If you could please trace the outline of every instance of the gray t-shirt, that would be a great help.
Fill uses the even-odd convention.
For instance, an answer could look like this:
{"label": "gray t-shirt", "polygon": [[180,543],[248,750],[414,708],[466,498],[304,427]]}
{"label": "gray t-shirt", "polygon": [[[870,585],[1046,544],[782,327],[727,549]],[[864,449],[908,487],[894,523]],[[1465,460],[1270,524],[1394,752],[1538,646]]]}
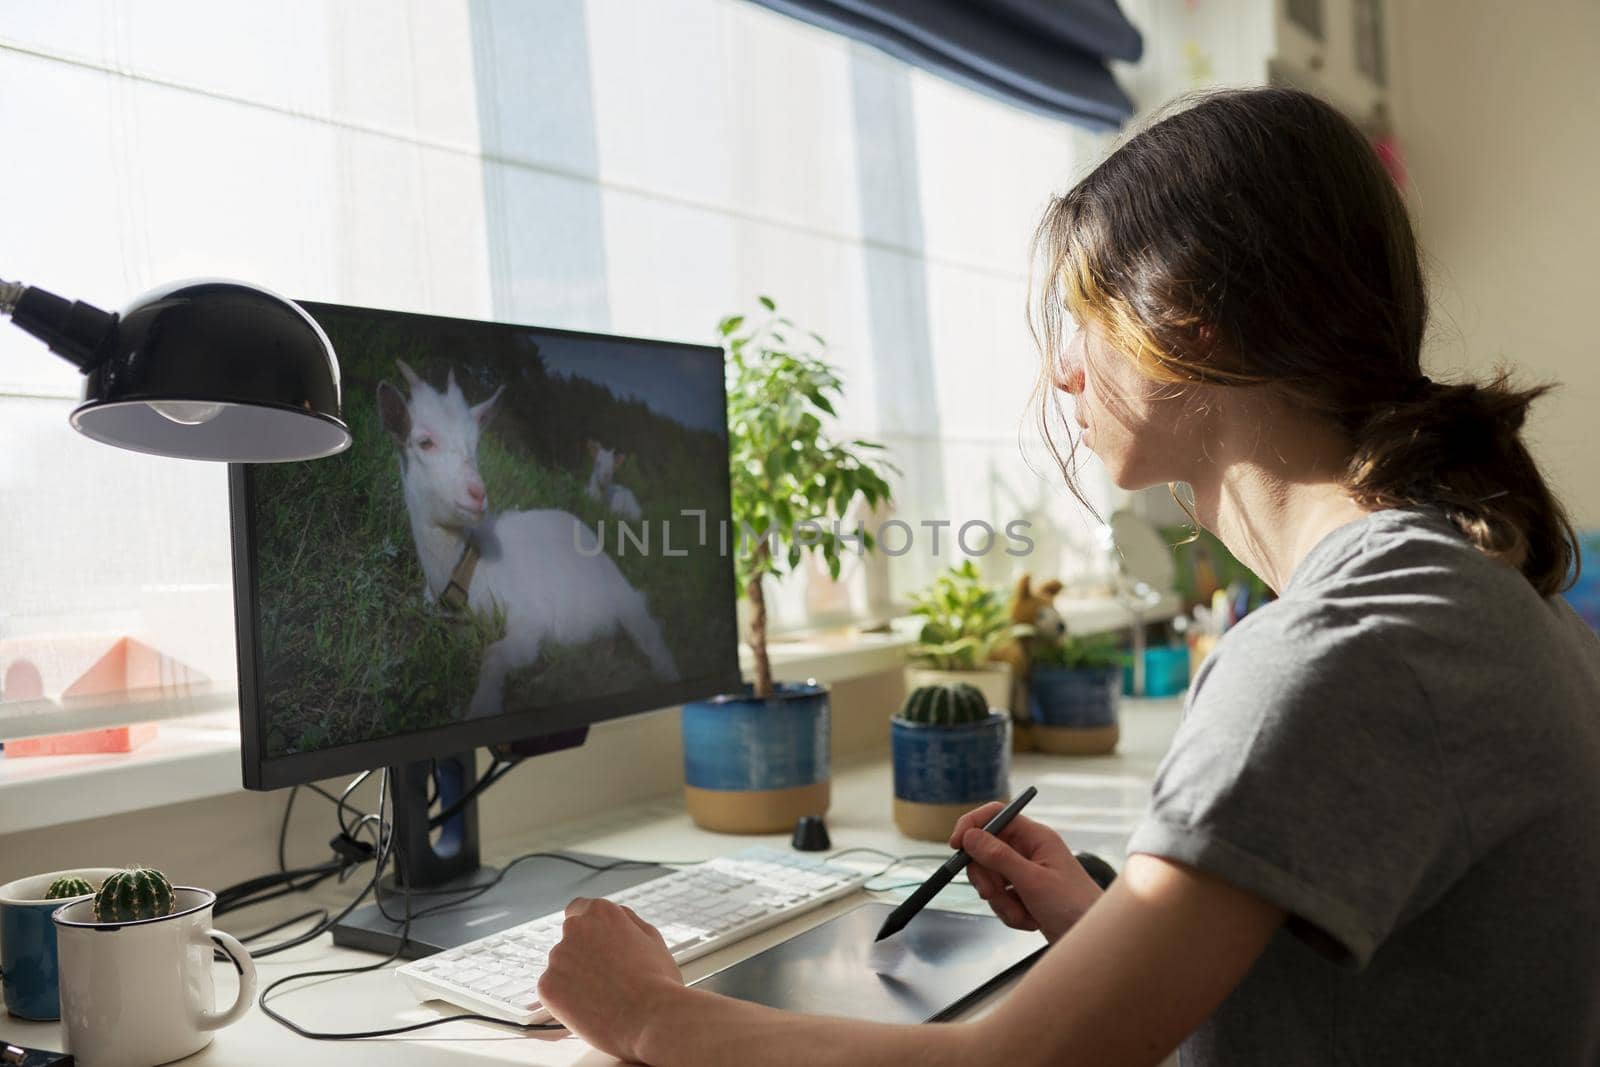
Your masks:
{"label": "gray t-shirt", "polygon": [[1284,907],[1292,916],[1239,987],[1181,1049],[1184,1065],[1452,1064],[1600,1064],[1600,642],[1561,598],[1542,599],[1519,573],[1480,554],[1436,511],[1390,510],[1367,515],[1326,535],[1299,565],[1282,596],[1229,631],[1196,676],[1178,733],[1157,774],[1151,805],[1128,849],[1186,863]]}

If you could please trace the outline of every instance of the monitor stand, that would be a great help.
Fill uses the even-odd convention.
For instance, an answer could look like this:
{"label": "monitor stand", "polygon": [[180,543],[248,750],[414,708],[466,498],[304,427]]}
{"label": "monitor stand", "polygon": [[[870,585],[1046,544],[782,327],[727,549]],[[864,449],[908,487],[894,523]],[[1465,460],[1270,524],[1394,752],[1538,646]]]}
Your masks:
{"label": "monitor stand", "polygon": [[[456,803],[476,781],[474,751],[391,768],[389,779],[393,811],[394,871],[376,886],[377,903],[358,908],[331,929],[335,945],[411,959],[430,955],[564,908],[574,897],[607,895],[668,873],[669,869],[651,864],[635,864],[598,872],[554,858],[532,858],[512,865],[492,888],[468,898],[471,892],[492,882],[500,871],[480,866],[476,799],[438,827],[435,839],[429,811],[430,786],[437,786],[436,802],[442,810]],[[507,746],[509,753],[524,756],[582,745],[587,727]],[[614,857],[564,850],[560,853],[597,865],[616,862]],[[408,886],[412,919],[402,945]]]}

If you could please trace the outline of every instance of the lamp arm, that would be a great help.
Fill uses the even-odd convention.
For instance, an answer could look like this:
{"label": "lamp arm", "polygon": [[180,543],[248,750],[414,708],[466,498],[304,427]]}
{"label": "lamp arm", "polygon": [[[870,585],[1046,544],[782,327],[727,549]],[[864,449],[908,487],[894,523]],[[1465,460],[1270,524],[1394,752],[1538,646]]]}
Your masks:
{"label": "lamp arm", "polygon": [[93,369],[104,359],[99,351],[101,344],[116,326],[118,316],[80,301],[72,302],[41,289],[20,283],[0,280],[0,315],[9,315],[15,324],[47,343],[52,351],[78,366],[85,374]]}

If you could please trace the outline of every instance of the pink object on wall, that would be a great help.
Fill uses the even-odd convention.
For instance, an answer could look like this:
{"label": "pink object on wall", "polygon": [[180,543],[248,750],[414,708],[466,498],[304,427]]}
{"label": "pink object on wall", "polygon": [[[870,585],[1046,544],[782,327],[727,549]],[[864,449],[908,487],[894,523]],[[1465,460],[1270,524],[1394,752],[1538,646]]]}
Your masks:
{"label": "pink object on wall", "polygon": [[[157,688],[186,687],[205,678],[139,640],[125,637],[117,639],[101,656],[61,693],[61,698],[86,697]],[[97,753],[127,753],[155,738],[158,724],[147,723],[12,740],[5,743],[5,754],[10,757]],[[5,695],[8,700],[40,699],[44,694],[37,668],[25,659],[13,662],[5,673]]]}
{"label": "pink object on wall", "polygon": [[158,734],[158,726],[154,722],[134,725],[6,741],[5,751],[6,757],[20,757],[96,753],[124,753],[129,752],[153,739]]}

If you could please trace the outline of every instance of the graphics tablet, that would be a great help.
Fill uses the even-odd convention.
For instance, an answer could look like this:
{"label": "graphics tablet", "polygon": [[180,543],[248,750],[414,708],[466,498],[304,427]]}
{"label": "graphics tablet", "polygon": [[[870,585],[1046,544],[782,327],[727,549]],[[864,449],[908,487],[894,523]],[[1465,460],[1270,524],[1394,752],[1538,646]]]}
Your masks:
{"label": "graphics tablet", "polygon": [[1011,930],[994,917],[926,908],[904,929],[874,949],[874,937],[894,906],[870,902],[694,983],[696,988],[791,1011],[883,1022],[916,1023],[947,1018],[1000,979],[1025,966],[1048,945],[1039,933]]}

